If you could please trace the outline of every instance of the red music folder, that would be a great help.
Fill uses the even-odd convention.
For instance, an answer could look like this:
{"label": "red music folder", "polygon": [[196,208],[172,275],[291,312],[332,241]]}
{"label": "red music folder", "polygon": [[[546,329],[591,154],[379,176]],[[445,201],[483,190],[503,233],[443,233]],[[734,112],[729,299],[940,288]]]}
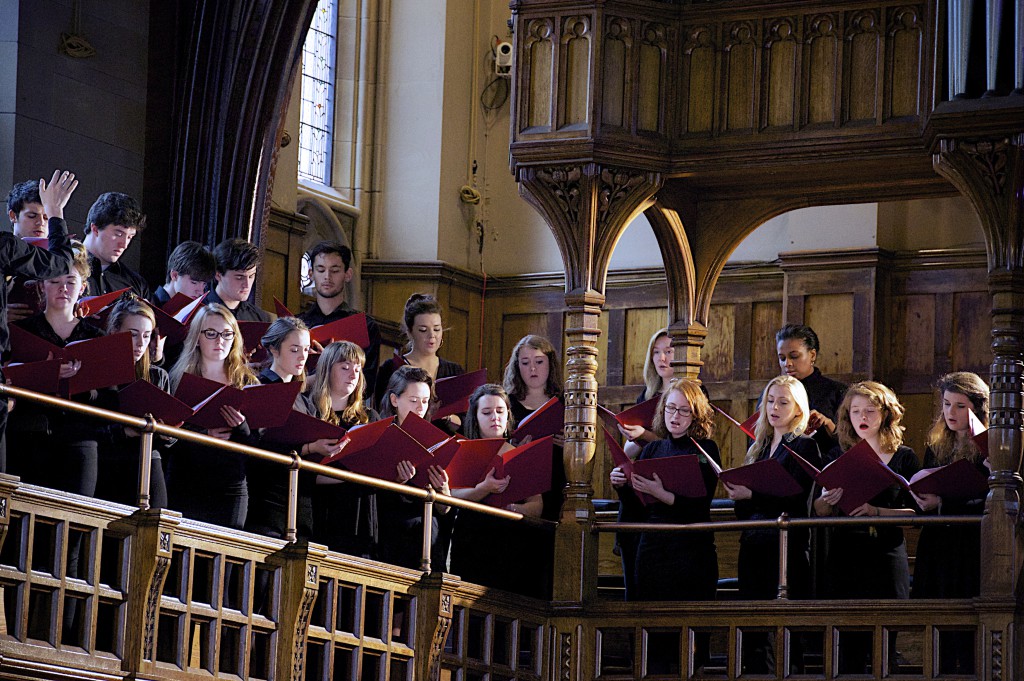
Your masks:
{"label": "red music folder", "polygon": [[617,425],[630,426],[641,426],[650,431],[660,398],[652,398],[629,408],[617,414],[598,404],[598,415],[602,420],[605,427],[617,433]]}
{"label": "red music folder", "polygon": [[345,438],[345,430],[339,426],[301,412],[291,408],[284,424],[280,426],[267,428],[263,434],[263,441],[295,447],[322,439],[339,440]]}
{"label": "red music folder", "polygon": [[757,411],[741,423],[725,411],[713,404],[712,407],[731,422],[734,426],[738,428],[748,437],[756,440],[755,433],[756,424],[760,415],[760,410]]}
{"label": "red music folder", "polygon": [[843,494],[838,505],[841,511],[847,515],[861,505],[869,501],[882,491],[894,484],[898,484],[905,489],[910,489],[909,482],[881,462],[867,441],[863,440],[823,468],[816,480],[821,486],[827,489],[843,488]]}
{"label": "red music folder", "polygon": [[220,412],[221,406],[231,406],[243,413],[251,429],[277,427],[286,424],[301,386],[297,381],[248,386],[242,390],[190,374],[183,374],[175,395],[179,400],[194,406],[194,414],[186,420],[193,425],[206,429],[227,427]]}
{"label": "red music folder", "polygon": [[509,483],[504,492],[497,494],[490,494],[480,502],[499,508],[551,490],[552,481],[553,437],[547,436],[510,450],[501,455],[496,477],[510,477]]}
{"label": "red music folder", "polygon": [[341,459],[339,463],[342,467],[350,471],[386,480],[395,480],[398,464],[404,461],[410,462],[417,470],[430,465],[431,454],[410,435],[392,422],[372,445],[360,451],[348,454]]}
{"label": "red music folder", "polygon": [[[208,294],[204,294],[194,299],[191,299],[175,312],[171,313],[176,320],[187,327],[190,323],[198,311],[203,306]],[[175,297],[180,296],[187,298],[188,297],[177,293]]]}
{"label": "red music folder", "polygon": [[411,436],[426,449],[430,448],[443,441],[449,437],[447,433],[438,428],[428,421],[414,414],[410,413],[406,417],[401,426],[401,428]]}
{"label": "red music folder", "polygon": [[689,498],[698,498],[706,496],[709,492],[706,487],[700,467],[700,457],[696,455],[682,455],[678,456],[639,460],[632,462],[633,474],[649,479],[653,479],[654,472],[658,474],[665,489],[675,494]]}
{"label": "red music folder", "polygon": [[24,280],[19,278],[15,278],[7,299],[8,304],[20,304],[28,306],[31,313],[37,313],[42,311],[44,307],[44,301],[37,285],[37,280]]}
{"label": "red music folder", "polygon": [[270,326],[270,322],[254,321],[237,321],[243,340],[244,351],[247,355],[260,347],[260,341]]}
{"label": "red music folder", "polygon": [[772,458],[731,469],[722,471],[719,476],[720,480],[725,483],[744,486],[756,493],[774,497],[787,497],[799,494],[804,491],[801,486],[777,459]]}
{"label": "red music folder", "polygon": [[349,341],[365,349],[369,347],[370,343],[367,325],[367,319],[365,313],[357,313],[338,320],[314,327],[310,331],[310,338],[324,346],[333,341]]}
{"label": "red music folder", "polygon": [[344,448],[337,454],[322,461],[325,466],[340,461],[349,455],[362,451],[373,445],[393,422],[389,417],[380,420],[349,429],[345,436],[348,441]]}
{"label": "red music folder", "polygon": [[394,351],[392,359],[396,369],[409,363],[397,347]]}
{"label": "red music folder", "polygon": [[176,398],[185,403],[191,405],[196,405],[205,400],[224,387],[224,384],[193,374],[187,373],[183,373],[176,389],[173,394]]}
{"label": "red music folder", "polygon": [[[106,294],[84,297],[79,300],[79,310],[83,317],[100,316],[102,311],[111,306],[118,300],[123,293],[130,289],[127,287]],[[105,323],[105,314],[103,317]]]}
{"label": "red music folder", "polygon": [[[615,437],[605,430],[604,434],[607,445],[612,457],[615,467],[620,468],[629,481],[634,473],[633,461],[625,454],[624,450]],[[645,506],[657,500],[645,493],[635,492],[638,499]]]}
{"label": "red music folder", "polygon": [[280,317],[295,317],[295,315],[274,295],[273,300],[275,308],[275,313]]}
{"label": "red music folder", "polygon": [[302,388],[302,384],[294,380],[286,383],[274,383],[259,385],[250,385],[242,389],[243,395],[243,402],[240,410],[245,416],[251,428],[264,428],[277,427],[286,423],[292,411],[297,396]]}
{"label": "red music folder", "polygon": [[60,378],[59,377],[61,361],[56,359],[25,363],[14,363],[6,365],[3,369],[4,376],[14,386],[20,388],[46,394],[56,394],[59,389]]}
{"label": "red music folder", "polygon": [[135,381],[135,368],[132,336],[128,331],[87,340],[72,342],[60,350],[60,357],[65,361],[79,361],[81,365],[78,372],[72,377],[61,382],[60,391],[61,396],[69,396],[96,389],[128,383]]}
{"label": "red music folder", "polygon": [[141,417],[150,414],[157,420],[167,425],[178,427],[194,412],[191,407],[148,381],[139,379],[119,391],[118,398],[121,411],[126,414]]}
{"label": "red music folder", "polygon": [[470,397],[476,389],[487,382],[487,369],[481,369],[476,371],[438,380],[435,385],[435,391],[441,405],[431,417],[436,420],[455,414],[462,415],[468,410]]}
{"label": "red music folder", "polygon": [[519,442],[529,434],[535,440],[551,435],[562,434],[564,426],[564,406],[560,398],[553,397],[524,419],[513,434],[512,439]]}
{"label": "red music folder", "polygon": [[945,499],[958,500],[967,500],[985,497],[988,491],[988,475],[967,459],[960,459],[948,465],[936,468],[921,470],[911,478],[910,489],[917,494],[935,494]]}
{"label": "red music folder", "polygon": [[430,483],[429,474],[429,466],[436,466],[442,469],[447,469],[458,450],[461,442],[457,436],[453,435],[431,447],[427,449],[431,456],[430,461],[425,465],[418,467],[415,476],[407,483],[413,486],[424,488]]}
{"label": "red music folder", "polygon": [[9,329],[9,334],[11,350],[9,358],[12,362],[25,363],[44,361],[48,359],[56,359],[61,356],[62,348],[51,343],[33,334],[17,324],[10,324]]}
{"label": "red music folder", "polygon": [[499,438],[487,439],[466,440],[458,443],[458,449],[454,457],[446,468],[449,478],[449,484],[451,488],[471,488],[483,480],[492,468],[496,469],[501,462],[498,453],[507,442],[503,439]]}

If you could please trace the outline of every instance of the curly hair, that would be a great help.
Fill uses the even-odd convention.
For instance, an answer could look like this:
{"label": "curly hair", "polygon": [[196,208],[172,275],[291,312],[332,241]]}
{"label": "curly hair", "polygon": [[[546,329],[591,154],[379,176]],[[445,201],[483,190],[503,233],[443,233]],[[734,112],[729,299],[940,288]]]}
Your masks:
{"label": "curly hair", "polygon": [[549,363],[549,372],[544,394],[548,397],[562,396],[563,386],[561,361],[557,351],[551,341],[542,336],[530,334],[519,340],[513,349],[509,360],[505,367],[503,379],[503,386],[509,395],[521,400],[527,396],[527,387],[522,378],[519,367],[519,361],[522,348],[529,347],[546,355]]}
{"label": "curly hair", "polygon": [[695,439],[706,439],[712,436],[714,424],[714,412],[709,401],[698,382],[691,379],[679,378],[673,380],[659,400],[657,410],[653,419],[652,430],[660,438],[665,439],[669,437],[669,433],[665,424],[665,406],[670,395],[676,391],[680,392],[689,403],[692,414],[692,420],[687,430],[686,434]]}
{"label": "curly hair", "polygon": [[[959,438],[956,432],[949,430],[941,406],[939,413],[927,435],[927,445],[931,449],[940,465],[945,465],[962,458],[975,460],[981,455],[972,438]],[[936,384],[940,400],[946,392],[964,395],[971,403],[972,410],[982,424],[987,426],[989,418],[989,386],[976,374],[969,372],[953,372],[940,377]]]}
{"label": "curly hair", "polygon": [[905,412],[904,408],[899,402],[894,392],[883,384],[873,381],[864,381],[850,385],[836,416],[838,439],[844,452],[857,444],[861,439],[857,433],[850,418],[850,406],[854,398],[859,396],[868,399],[881,413],[882,420],[878,433],[879,445],[884,453],[893,453],[902,443],[905,428],[900,424]]}
{"label": "curly hair", "polygon": [[365,363],[365,353],[359,346],[348,341],[338,341],[330,344],[325,348],[317,364],[316,372],[310,378],[307,394],[316,406],[320,418],[336,425],[344,422],[350,425],[364,424],[369,422],[369,415],[363,400],[363,394],[365,387],[365,375],[360,370],[358,381],[339,418],[332,405],[331,396],[331,375],[336,364],[343,362],[358,364],[362,367]]}
{"label": "curly hair", "polygon": [[243,347],[242,336],[234,316],[225,306],[212,302],[199,309],[190,323],[189,331],[183,345],[182,353],[169,373],[173,390],[177,388],[183,374],[187,373],[202,376],[203,359],[199,347],[199,338],[209,317],[220,317],[228,324],[234,335],[228,355],[224,360],[224,368],[230,385],[237,388],[258,383],[257,377],[247,365]]}
{"label": "curly hair", "polygon": [[772,387],[781,387],[787,389],[798,410],[796,415],[789,425],[789,431],[799,436],[806,430],[810,413],[809,403],[806,390],[801,381],[792,376],[782,375],[773,378],[766,386],[761,395],[759,410],[759,416],[755,428],[755,439],[747,451],[744,464],[754,463],[762,450],[772,442],[774,434],[774,429],[768,421],[768,394]]}

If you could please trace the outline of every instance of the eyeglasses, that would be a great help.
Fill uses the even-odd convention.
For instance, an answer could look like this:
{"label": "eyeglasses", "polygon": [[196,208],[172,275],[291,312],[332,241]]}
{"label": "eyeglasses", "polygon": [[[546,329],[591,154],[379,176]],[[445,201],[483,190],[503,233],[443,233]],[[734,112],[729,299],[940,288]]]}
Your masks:
{"label": "eyeglasses", "polygon": [[232,341],[235,336],[235,332],[229,329],[221,332],[211,329],[206,329],[201,332],[206,339],[211,340],[215,340],[219,337],[228,342]]}
{"label": "eyeglasses", "polygon": [[666,404],[664,410],[667,415],[673,416],[677,414],[684,417],[688,417],[692,416],[692,410],[688,407],[682,407],[680,408],[670,404]]}

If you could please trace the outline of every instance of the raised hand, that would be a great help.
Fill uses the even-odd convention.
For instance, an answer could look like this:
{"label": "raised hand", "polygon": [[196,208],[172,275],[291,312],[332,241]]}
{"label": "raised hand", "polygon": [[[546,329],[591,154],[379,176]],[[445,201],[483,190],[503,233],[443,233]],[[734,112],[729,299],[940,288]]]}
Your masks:
{"label": "raised hand", "polygon": [[45,214],[49,217],[63,218],[63,210],[78,184],[74,174],[68,171],[55,170],[49,184],[41,177],[39,181],[39,192]]}

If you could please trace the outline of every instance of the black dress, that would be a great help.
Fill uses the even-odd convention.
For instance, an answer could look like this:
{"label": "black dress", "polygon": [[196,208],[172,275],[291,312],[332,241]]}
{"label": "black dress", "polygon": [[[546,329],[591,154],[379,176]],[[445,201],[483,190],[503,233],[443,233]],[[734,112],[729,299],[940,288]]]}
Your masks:
{"label": "black dress", "polygon": [[[917,547],[913,586],[911,594],[912,598],[973,598],[980,594],[980,525],[929,525],[922,528]],[[976,499],[964,500],[943,500],[939,512],[944,515],[982,515],[984,511],[985,496]],[[924,468],[932,468],[940,465],[930,447],[925,453]],[[987,476],[989,470],[979,462],[976,467]]]}
{"label": "black dress", "polygon": [[[245,523],[245,530],[277,538],[284,538],[287,528],[287,520],[289,485],[289,472],[287,467],[277,463],[249,457],[246,462],[246,471],[249,493],[248,512]],[[298,498],[296,524],[297,537],[309,539],[313,536],[313,494],[317,474],[300,470],[298,478]],[[317,416],[317,410],[308,397],[301,393],[296,396],[292,409],[311,416]],[[282,383],[282,378],[269,368],[265,368],[258,377],[261,384]],[[257,446],[288,455],[295,448],[287,445],[261,443]]]}
{"label": "black dress", "polygon": [[[129,505],[137,504],[139,468],[140,436],[127,436],[124,425],[108,424],[104,430],[104,436],[99,442],[99,472],[96,497]],[[174,441],[155,436],[151,453],[150,508],[162,508],[167,506],[168,498],[161,451],[156,445],[166,446]],[[149,369],[149,381],[161,390],[170,393],[170,380],[166,370],[152,365]],[[120,407],[116,394],[112,390],[109,394],[110,402],[106,407],[119,412]]]}
{"label": "black dress", "polygon": [[[376,489],[356,483],[320,484],[313,490],[314,534],[315,541],[326,544],[331,550],[365,558],[378,559],[379,525]],[[354,424],[342,420],[342,412],[336,412],[342,428],[350,429]],[[370,424],[380,419],[376,411],[367,408]]]}
{"label": "black dress", "polygon": [[[896,526],[859,526],[834,529],[827,561],[826,590],[831,598],[887,598],[904,599],[909,597],[909,571],[907,553],[903,530]],[[868,503],[879,508],[902,509],[916,508],[912,496],[898,485],[894,484],[871,499]],[[908,479],[918,472],[920,464],[913,450],[905,446],[900,446],[887,464],[890,469]],[[833,449],[832,460],[840,453]]]}
{"label": "black dress", "polygon": [[[739,520],[773,520],[786,513],[792,518],[807,517],[813,481],[788,451],[787,446],[817,468],[821,468],[821,457],[816,442],[810,437],[787,434],[773,452],[766,446],[760,453],[756,461],[775,459],[801,484],[801,492],[791,497],[776,497],[754,492],[751,498],[735,501],[735,512]],[[774,599],[777,594],[779,571],[778,530],[765,528],[742,531],[738,562],[739,594],[742,599]],[[807,598],[810,594],[809,533],[806,528],[789,529],[787,563],[787,580],[790,598]]]}
{"label": "black dress", "polygon": [[[98,472],[98,441],[105,427],[103,422],[56,408],[46,407],[24,400],[14,410],[8,437],[13,444],[10,465],[11,472],[22,477],[25,481],[90,497],[95,495]],[[66,339],[61,337],[55,332],[43,313],[38,313],[15,324],[55,346],[64,347],[69,343],[101,337],[104,332],[88,320],[80,320]],[[73,401],[85,404],[93,404],[99,399],[100,391],[70,396]]]}
{"label": "black dress", "polygon": [[[640,535],[635,569],[637,600],[714,600],[717,588],[718,574],[717,554],[714,536],[712,532],[645,532]],[[701,456],[700,468],[707,491],[706,495],[698,498],[687,498],[677,494],[672,506],[655,500],[645,507],[628,484],[618,489],[621,501],[632,518],[638,516],[651,523],[685,524],[710,521],[710,505],[717,485],[717,476],[712,466],[703,459],[703,455],[689,436],[649,442],[637,459],[642,460],[685,455]],[[697,443],[716,463],[720,462],[719,450],[714,441],[702,439]]]}

